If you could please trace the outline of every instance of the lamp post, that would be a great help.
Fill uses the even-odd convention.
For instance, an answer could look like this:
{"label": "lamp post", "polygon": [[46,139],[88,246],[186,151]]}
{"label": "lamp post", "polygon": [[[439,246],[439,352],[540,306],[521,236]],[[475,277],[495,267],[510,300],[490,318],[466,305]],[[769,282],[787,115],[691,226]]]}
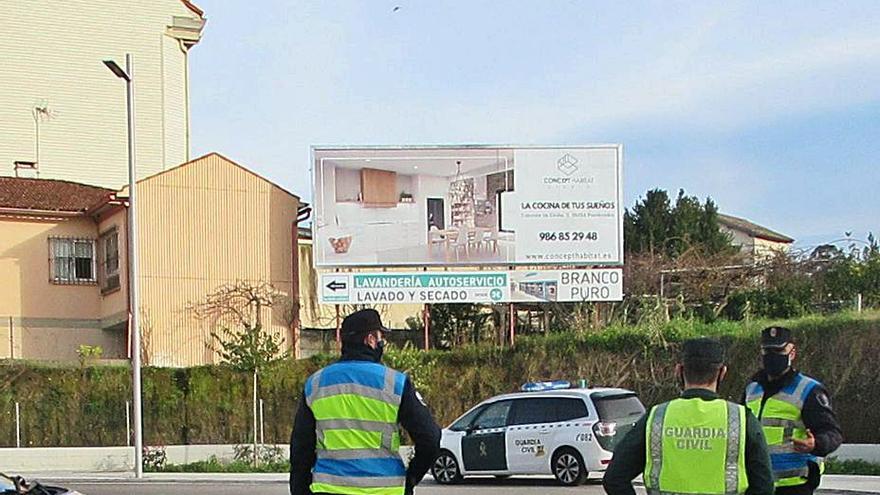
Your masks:
{"label": "lamp post", "polygon": [[135,478],[143,478],[143,444],[141,359],[139,319],[139,299],[137,253],[136,178],[135,149],[133,67],[132,55],[127,53],[125,57],[125,67],[124,71],[114,60],[105,60],[104,64],[118,77],[126,81],[126,94],[128,137],[129,204],[128,213],[129,281],[129,319],[132,349],[133,411],[135,462]]}

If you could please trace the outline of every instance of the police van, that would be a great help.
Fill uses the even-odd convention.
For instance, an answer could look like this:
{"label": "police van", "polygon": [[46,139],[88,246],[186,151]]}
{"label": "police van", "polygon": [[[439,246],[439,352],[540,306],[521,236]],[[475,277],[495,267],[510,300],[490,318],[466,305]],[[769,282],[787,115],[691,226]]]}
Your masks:
{"label": "police van", "polygon": [[561,485],[571,486],[583,483],[591,471],[604,471],[611,459],[614,446],[646,411],[635,392],[618,388],[587,388],[584,381],[578,389],[567,381],[530,382],[522,386],[523,392],[496,396],[476,405],[442,431],[441,453],[432,467],[432,475],[439,484],[454,484],[467,476],[490,475],[501,477],[530,474],[553,474]]}

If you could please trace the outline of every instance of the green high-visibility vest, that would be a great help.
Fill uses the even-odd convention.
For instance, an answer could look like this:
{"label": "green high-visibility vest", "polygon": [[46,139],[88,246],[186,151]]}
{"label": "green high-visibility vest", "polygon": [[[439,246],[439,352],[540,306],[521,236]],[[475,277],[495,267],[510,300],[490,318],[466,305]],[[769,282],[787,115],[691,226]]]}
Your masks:
{"label": "green high-visibility vest", "polygon": [[316,461],[312,471],[312,482],[310,488],[312,492],[351,495],[403,495],[406,484],[406,470],[399,455],[400,439],[397,422],[406,375],[376,363],[361,361],[342,361],[321,369],[309,378],[305,385],[306,402],[315,417],[316,429]]}
{"label": "green high-visibility vest", "polygon": [[746,411],[744,407],[721,399],[709,400],[698,398],[680,398],[651,408],[648,418],[646,432],[646,465],[644,471],[644,483],[650,495],[681,494],[732,495],[744,493],[748,487],[745,465],[746,425]]}
{"label": "green high-visibility vest", "polygon": [[809,473],[808,462],[813,462],[819,466],[820,472],[825,470],[822,459],[807,453],[798,453],[794,448],[793,439],[803,440],[807,438],[806,428],[802,419],[802,412],[803,405],[813,388],[820,385],[817,381],[802,374],[798,373],[787,386],[764,401],[764,390],[759,382],[751,382],[746,389],[746,405],[760,421],[769,448],[776,487],[798,486],[807,482]]}

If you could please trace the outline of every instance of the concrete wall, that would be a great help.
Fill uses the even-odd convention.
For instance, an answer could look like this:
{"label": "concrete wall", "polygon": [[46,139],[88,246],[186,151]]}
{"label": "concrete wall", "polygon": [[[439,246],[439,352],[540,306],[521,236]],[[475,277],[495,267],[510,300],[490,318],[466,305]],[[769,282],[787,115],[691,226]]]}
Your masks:
{"label": "concrete wall", "polygon": [[0,464],[5,472],[10,474],[45,471],[60,472],[114,472],[133,471],[135,463],[133,447],[78,447],[75,448],[0,448]]}
{"label": "concrete wall", "polygon": [[[134,464],[134,449],[130,447],[96,447],[94,448],[0,448],[0,464],[7,473],[19,473],[49,471],[56,472],[71,471],[82,473],[132,471]],[[212,456],[222,460],[232,460],[234,453],[234,445],[190,445],[186,446],[165,446],[166,462],[172,464],[183,464],[206,460]],[[880,444],[845,444],[833,455],[839,459],[859,459],[880,464]],[[403,446],[400,450],[401,457],[407,463],[413,447]],[[289,444],[277,444],[284,457],[289,457]],[[47,466],[46,459],[52,459],[52,466]]]}
{"label": "concrete wall", "polygon": [[[0,448],[0,465],[6,473],[70,472],[85,473],[134,471],[134,447],[95,447],[91,448]],[[206,460],[213,456],[225,461],[233,460],[235,445],[183,445],[165,447],[166,464],[183,464]],[[404,462],[408,462],[412,448],[404,446],[399,451]],[[286,443],[274,446],[280,449],[284,458],[289,458],[290,450]],[[51,459],[51,466],[47,466],[47,459]]]}
{"label": "concrete wall", "polygon": [[4,82],[0,97],[0,173],[11,176],[13,160],[35,160],[35,124],[32,112],[35,105],[47,103],[53,114],[40,123],[40,177],[70,180],[116,188],[127,181],[127,131],[124,82],[115,76],[102,64],[102,60],[113,59],[123,66],[125,52],[133,53],[135,63],[137,150],[140,175],[146,176],[188,160],[189,136],[187,55],[176,38],[180,33],[171,29],[177,16],[200,24],[201,18],[180,0],[154,0],[138,2],[99,2],[82,0],[59,2],[20,0],[4,0],[0,58],[3,62]]}

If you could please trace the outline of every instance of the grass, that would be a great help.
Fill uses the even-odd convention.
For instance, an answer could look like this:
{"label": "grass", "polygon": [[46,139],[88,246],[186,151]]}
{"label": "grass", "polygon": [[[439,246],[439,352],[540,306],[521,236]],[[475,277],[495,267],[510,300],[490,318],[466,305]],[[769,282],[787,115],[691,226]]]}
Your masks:
{"label": "grass", "polygon": [[232,461],[222,461],[212,455],[208,460],[195,462],[184,464],[167,464],[159,468],[148,466],[145,470],[149,472],[184,473],[283,473],[291,471],[289,461],[285,460],[266,463],[263,463],[255,467],[251,462],[238,460]]}

